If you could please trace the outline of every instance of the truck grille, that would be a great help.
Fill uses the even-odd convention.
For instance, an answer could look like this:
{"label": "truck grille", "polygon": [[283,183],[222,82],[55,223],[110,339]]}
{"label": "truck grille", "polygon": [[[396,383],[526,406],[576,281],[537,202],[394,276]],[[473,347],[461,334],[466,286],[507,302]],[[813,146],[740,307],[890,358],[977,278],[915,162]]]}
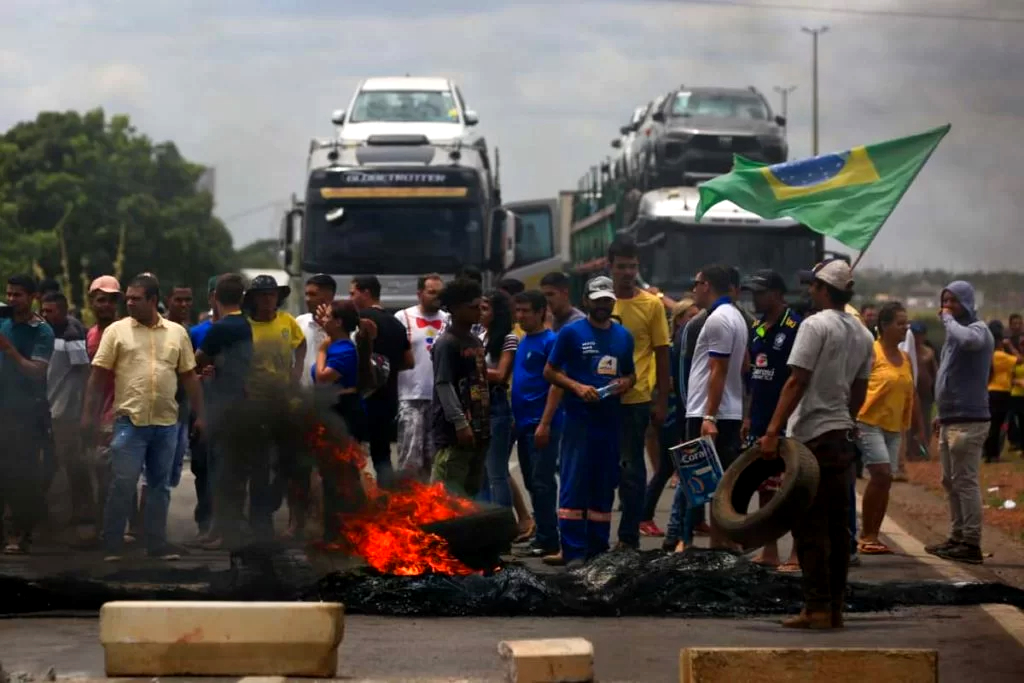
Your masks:
{"label": "truck grille", "polygon": [[709,151],[715,151],[735,153],[747,153],[760,151],[760,146],[754,136],[738,136],[696,135],[691,142],[692,148]]}

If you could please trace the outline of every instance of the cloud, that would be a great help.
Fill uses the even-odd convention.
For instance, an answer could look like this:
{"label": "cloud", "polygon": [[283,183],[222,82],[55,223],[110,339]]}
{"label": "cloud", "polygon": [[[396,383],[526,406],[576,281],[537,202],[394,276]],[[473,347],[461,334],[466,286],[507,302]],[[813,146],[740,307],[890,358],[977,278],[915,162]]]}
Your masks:
{"label": "cloud", "polygon": [[[799,27],[827,23],[831,29],[820,40],[821,149],[832,150],[909,134],[951,121],[953,129],[865,257],[866,264],[893,267],[1017,268],[1021,216],[1024,212],[1024,177],[1017,158],[1024,142],[1024,24],[878,17],[672,2],[490,2],[465,10],[462,3],[401,1],[368,3],[304,2],[178,2],[159,0],[131,5],[107,0],[77,2],[8,0],[0,7],[0,126],[6,127],[45,108],[105,108],[129,113],[140,130],[158,139],[173,139],[190,158],[217,166],[218,212],[227,217],[301,190],[309,138],[331,134],[330,111],[345,107],[361,77],[407,73],[447,75],[459,81],[470,107],[478,111],[490,145],[500,149],[505,197],[511,199],[542,197],[576,186],[577,179],[612,152],[608,144],[635,107],[679,84],[756,86],[776,101],[771,86],[796,84],[789,111],[792,154],[801,157],[810,153],[810,40]],[[876,10],[1011,14],[1017,3],[974,0],[866,0],[857,6]],[[276,216],[271,211],[228,222],[239,244],[274,235]],[[820,10],[848,5],[804,2]]]}

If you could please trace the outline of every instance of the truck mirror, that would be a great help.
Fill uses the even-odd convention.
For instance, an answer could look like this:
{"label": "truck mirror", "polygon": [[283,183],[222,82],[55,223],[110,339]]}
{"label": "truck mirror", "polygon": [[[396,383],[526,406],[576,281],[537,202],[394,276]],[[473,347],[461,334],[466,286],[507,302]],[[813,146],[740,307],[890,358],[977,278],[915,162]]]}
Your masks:
{"label": "truck mirror", "polygon": [[467,126],[474,126],[478,124],[479,120],[478,114],[472,110],[466,110],[464,113],[464,121]]}
{"label": "truck mirror", "polygon": [[340,126],[344,124],[346,114],[345,110],[335,110],[332,114],[331,120],[333,124]]}
{"label": "truck mirror", "polygon": [[653,121],[663,123],[665,120],[665,116],[663,112],[659,110],[653,113],[651,117]]}
{"label": "truck mirror", "polygon": [[611,147],[616,149],[620,149],[622,147],[622,143],[621,139],[617,138],[611,141]]}

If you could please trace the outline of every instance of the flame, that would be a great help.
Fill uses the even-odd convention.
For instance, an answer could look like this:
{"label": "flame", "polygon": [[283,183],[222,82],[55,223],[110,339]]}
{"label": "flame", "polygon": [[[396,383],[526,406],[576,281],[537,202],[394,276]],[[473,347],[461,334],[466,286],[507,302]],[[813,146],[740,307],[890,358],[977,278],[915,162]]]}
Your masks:
{"label": "flame", "polygon": [[342,542],[319,544],[324,551],[344,551],[362,556],[371,567],[383,573],[410,576],[431,572],[453,575],[468,575],[476,572],[449,554],[447,541],[441,536],[423,531],[421,525],[445,520],[471,513],[478,508],[472,501],[452,496],[441,483],[429,484],[410,482],[400,491],[387,491],[379,488],[374,478],[363,470],[368,460],[366,452],[357,442],[350,440],[344,445],[332,444],[322,426],[318,426],[310,437],[323,477],[344,489],[346,476],[344,470],[362,472],[361,484],[369,503],[357,512],[340,515],[339,523]]}

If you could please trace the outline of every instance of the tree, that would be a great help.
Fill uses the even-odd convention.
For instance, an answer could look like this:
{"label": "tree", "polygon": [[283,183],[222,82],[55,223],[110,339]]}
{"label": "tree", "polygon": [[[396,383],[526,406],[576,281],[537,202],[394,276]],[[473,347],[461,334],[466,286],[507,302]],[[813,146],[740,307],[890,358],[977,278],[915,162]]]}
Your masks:
{"label": "tree", "polygon": [[259,269],[277,269],[281,267],[278,258],[279,243],[275,238],[255,241],[239,249],[236,253],[236,261],[238,268]]}
{"label": "tree", "polygon": [[234,255],[231,238],[223,223],[212,214],[213,199],[208,192],[197,191],[196,182],[204,168],[183,158],[172,142],[155,143],[132,127],[127,116],[106,117],[101,108],[82,115],[76,112],[42,112],[35,121],[18,123],[0,138],[0,273],[30,272],[58,278],[72,302],[81,307],[88,282],[97,275],[112,274],[125,280],[142,271],[155,272],[165,289],[175,284],[189,284],[197,291],[204,291],[208,277],[233,269]]}

